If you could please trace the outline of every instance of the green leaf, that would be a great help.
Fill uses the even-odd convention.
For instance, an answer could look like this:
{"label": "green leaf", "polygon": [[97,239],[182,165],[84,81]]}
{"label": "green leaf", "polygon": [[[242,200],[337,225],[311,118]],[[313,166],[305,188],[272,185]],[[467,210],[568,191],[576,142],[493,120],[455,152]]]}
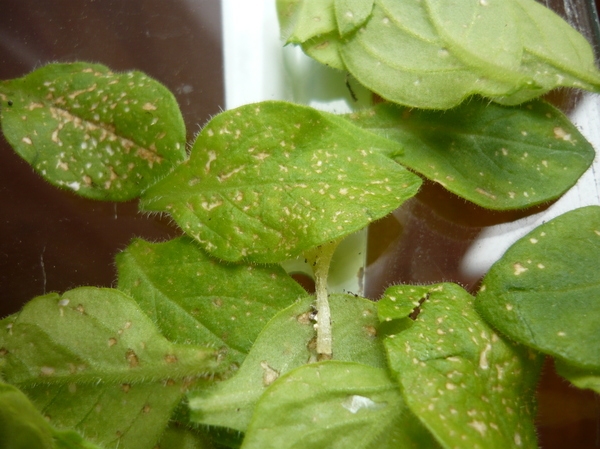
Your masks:
{"label": "green leaf", "polygon": [[185,158],[185,129],[182,117],[173,95],[161,84],[139,72],[113,73],[106,66],[84,63],[50,64],[20,78],[0,83],[0,98],[2,106],[0,119],[5,137],[18,154],[31,164],[35,170],[54,185],[71,189],[79,195],[95,199],[122,201],[137,197],[145,189],[164,176]]}
{"label": "green leaf", "polygon": [[397,149],[397,144],[354,126],[345,119],[307,107],[281,102],[265,102],[245,106],[222,113],[207,124],[195,142],[190,159],[144,193],[141,204],[145,211],[168,211],[186,233],[194,237],[212,255],[231,262],[245,259],[256,262],[279,262],[298,255],[303,251],[342,237],[359,230],[397,208],[401,203],[415,194],[421,182],[419,178],[380,153],[391,147]]}
{"label": "green leaf", "polygon": [[341,36],[343,36],[358,29],[368,18],[372,10],[373,6],[374,0],[334,0],[334,4],[337,27]]}
{"label": "green leaf", "polygon": [[8,449],[53,449],[53,444],[52,431],[49,424],[31,403],[25,395],[15,387],[4,383],[0,383],[0,447]]}
{"label": "green leaf", "polygon": [[[310,315],[314,298],[308,297],[284,310],[274,317],[260,334],[237,374],[232,378],[217,384],[213,388],[203,391],[194,391],[189,394],[189,405],[192,413],[191,421],[199,423],[232,428],[244,432],[249,423],[255,404],[266,389],[281,375],[310,361],[316,361],[316,339]],[[331,308],[333,331],[333,358],[337,360],[353,361],[380,368],[386,367],[386,363],[381,340],[376,337],[377,331],[376,309],[374,303],[364,299],[346,295],[331,295],[329,299]]]}
{"label": "green leaf", "polygon": [[523,70],[539,85],[546,91],[559,85],[576,87],[598,91],[598,70],[595,64],[595,57],[591,46],[582,35],[565,23],[563,19],[553,12],[535,1],[527,0],[511,0],[506,5],[514,9],[513,15],[519,18],[519,29],[523,45]]}
{"label": "green leaf", "polygon": [[434,448],[439,447],[428,433],[407,409],[395,384],[389,377],[386,370],[356,363],[329,361],[302,366],[288,373],[276,381],[265,393],[257,404],[256,411],[241,448],[350,448]]}
{"label": "green leaf", "polygon": [[122,448],[145,448],[156,443],[189,385],[193,384],[198,376],[214,374],[218,367],[216,352],[201,346],[171,344],[160,334],[150,319],[141,312],[133,300],[117,290],[89,288],[71,290],[62,295],[52,294],[36,298],[28,303],[21,312],[3,320],[3,332],[0,338],[0,354],[5,379],[21,388],[56,428],[78,431],[100,445],[117,444]]}
{"label": "green leaf", "polygon": [[352,122],[379,135],[397,142],[403,153],[396,155],[388,153],[398,162],[440,184],[453,193],[486,208],[497,210],[523,208],[556,199],[572,186],[591,164],[595,153],[593,148],[561,112],[544,102],[535,101],[519,106],[508,107],[486,102],[482,99],[474,98],[454,109],[446,111],[432,111],[414,110],[389,104],[380,104],[371,110],[346,115]]}
{"label": "green leaf", "polygon": [[[536,383],[542,360],[524,348],[509,344],[484,323],[474,310],[474,298],[456,284],[439,284],[430,286],[398,286],[385,295],[379,305],[383,320],[387,317],[381,309],[381,304],[390,303],[403,307],[414,304],[418,295],[423,300],[415,320],[406,330],[386,338],[385,343],[392,371],[400,385],[407,404],[442,444],[445,448],[464,447],[479,447],[503,449],[509,447],[536,447],[536,436],[533,421],[535,414],[533,402]],[[392,314],[390,318],[395,319],[398,315]]]}
{"label": "green leaf", "polygon": [[220,264],[210,258],[189,238],[178,238],[168,242],[154,244],[138,239],[116,258],[119,275],[119,288],[135,299],[146,314],[153,319],[163,334],[173,342],[191,344],[209,344],[219,349],[222,355],[225,350],[231,360],[239,364],[250,349],[257,335],[275,313],[291,304],[300,297],[305,295],[305,291],[278,266],[262,267],[246,265],[230,265]]}
{"label": "green leaf", "polygon": [[189,429],[173,426],[169,426],[163,435],[157,447],[159,449],[213,449],[212,445],[206,442],[206,437],[195,432]]}
{"label": "green leaf", "polygon": [[[600,90],[600,73],[595,66],[595,59],[590,44],[556,14],[532,0],[466,0],[459,2],[448,0],[401,1],[393,0],[356,1],[363,9],[352,22],[337,14],[336,29],[332,31],[330,21],[320,34],[308,19],[302,21],[281,20],[282,28],[295,36],[287,41],[301,44],[308,54],[325,63],[334,62],[336,67],[346,69],[361,83],[385,99],[411,107],[430,109],[446,109],[456,106],[469,96],[479,94],[505,104],[516,104],[529,100],[560,86],[577,87],[596,91]],[[321,0],[307,0],[295,3],[295,11],[309,10],[319,4]],[[314,51],[317,46],[326,47],[334,41],[336,51]]]}
{"label": "green leaf", "polygon": [[4,449],[99,449],[98,447],[86,441],[78,433],[71,431],[59,431],[51,427],[48,422],[25,395],[17,387],[0,382],[0,446]]}
{"label": "green leaf", "polygon": [[600,257],[600,206],[589,206],[566,213],[537,228],[514,244],[489,271],[477,296],[477,310],[488,322],[510,338],[558,358],[575,367],[597,371],[600,366],[600,273],[597,268]]}
{"label": "green leaf", "polygon": [[279,22],[283,37],[287,43],[301,43],[318,36],[337,30],[334,6],[334,0],[321,0],[317,2],[308,2],[301,0],[277,0],[276,4]]}
{"label": "green leaf", "polygon": [[590,389],[600,393],[600,369],[593,370],[576,367],[569,364],[561,360],[555,360],[555,365],[557,373],[572,383],[579,388],[584,389]]}

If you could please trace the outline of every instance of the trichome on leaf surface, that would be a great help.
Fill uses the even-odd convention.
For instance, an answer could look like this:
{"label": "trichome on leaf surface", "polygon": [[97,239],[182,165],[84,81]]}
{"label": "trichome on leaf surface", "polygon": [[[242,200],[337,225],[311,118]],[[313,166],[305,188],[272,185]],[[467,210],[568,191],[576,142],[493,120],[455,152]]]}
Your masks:
{"label": "trichome on leaf surface", "polygon": [[[346,115],[336,115],[279,100],[247,105],[214,116],[195,139],[187,155],[182,115],[170,91],[140,72],[114,73],[100,64],[48,64],[25,77],[0,82],[1,120],[4,137],[50,183],[95,200],[122,201],[138,197],[143,211],[169,214],[186,235],[167,242],[153,243],[137,239],[117,256],[117,288],[84,287],[34,298],[19,312],[0,321],[0,444],[10,448],[391,448],[535,448],[535,388],[544,356],[553,357],[560,374],[579,387],[600,391],[600,274],[595,267],[600,257],[600,206],[576,209],[540,226],[514,244],[486,275],[476,296],[453,283],[391,286],[377,302],[348,294],[327,294],[327,274],[337,242],[392,212],[417,193],[423,177],[482,207],[499,210],[523,208],[554,200],[571,187],[593,161],[594,149],[560,111],[536,97],[559,85],[599,91],[600,79],[589,44],[561,19],[532,0],[422,1],[278,0],[278,10],[284,36],[319,61],[346,71],[387,102]],[[318,296],[309,295],[278,265],[296,256],[314,264]]]}

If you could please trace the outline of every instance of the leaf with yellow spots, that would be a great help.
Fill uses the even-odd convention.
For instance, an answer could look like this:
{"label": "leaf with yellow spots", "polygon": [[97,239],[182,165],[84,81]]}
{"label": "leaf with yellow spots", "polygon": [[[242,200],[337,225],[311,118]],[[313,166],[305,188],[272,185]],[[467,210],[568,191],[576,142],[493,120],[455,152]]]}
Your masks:
{"label": "leaf with yellow spots", "polygon": [[97,444],[141,449],[151,447],[157,442],[168,423],[173,411],[191,384],[202,381],[202,376],[214,374],[219,368],[216,351],[199,345],[177,345],[166,340],[148,317],[143,314],[133,300],[117,290],[86,287],[72,290],[61,295],[51,294],[33,299],[18,313],[1,321],[0,362],[4,379],[23,390],[56,429],[76,430]]}
{"label": "leaf with yellow spots", "polygon": [[427,431],[407,408],[396,385],[385,369],[349,362],[327,361],[298,367],[280,378],[261,396],[241,449],[296,448],[365,449],[369,448],[388,449],[404,448],[435,449],[440,447]]}
{"label": "leaf with yellow spots", "polygon": [[[238,372],[232,377],[206,390],[192,391],[189,395],[189,405],[191,412],[191,420],[197,423],[231,428],[243,432],[249,424],[256,403],[269,386],[280,376],[294,368],[317,360],[315,332],[311,315],[314,298],[309,296],[277,314],[262,331]],[[333,359],[344,361],[353,361],[379,368],[385,368],[386,362],[381,340],[377,335],[377,322],[374,302],[348,295],[336,294],[329,296],[333,329]]]}
{"label": "leaf with yellow spots", "polygon": [[288,43],[300,44],[308,54],[321,62],[346,70],[365,86],[386,100],[412,107],[430,109],[447,109],[457,105],[470,96],[478,94],[504,104],[517,104],[537,97],[557,87],[566,86],[598,91],[600,87],[600,73],[596,67],[593,50],[585,38],[552,11],[533,0],[467,0],[461,1],[439,0],[406,1],[390,0],[278,0],[278,13],[282,31]]}
{"label": "leaf with yellow spots", "polygon": [[[466,447],[493,449],[537,447],[534,423],[535,409],[534,402],[535,386],[541,365],[541,358],[523,347],[512,344],[502,338],[479,317],[474,308],[474,298],[457,284],[439,284],[428,286],[398,286],[386,293],[378,305],[381,320],[409,319],[394,312],[388,314],[385,310],[393,311],[392,305],[411,306],[415,309],[411,316],[414,320],[398,333],[389,335],[385,341],[390,367],[400,386],[407,404],[445,448]],[[420,304],[419,308],[414,307],[416,299]]]}
{"label": "leaf with yellow spots", "polygon": [[477,310],[487,321],[501,332],[513,339],[559,359],[575,368],[597,372],[600,368],[600,275],[597,264],[600,259],[600,206],[590,206],[568,212],[538,227],[514,244],[490,270],[484,279],[476,301]]}
{"label": "leaf with yellow spots", "polygon": [[399,151],[396,143],[354,126],[345,119],[307,107],[283,102],[270,101],[245,106],[222,113],[208,123],[196,140],[190,158],[143,194],[141,204],[143,211],[169,212],[185,233],[196,239],[212,255],[228,261],[281,262],[312,248],[355,232],[392,211],[416,193],[421,183],[421,179],[382,154],[388,151]]}
{"label": "leaf with yellow spots", "polygon": [[142,191],[167,174],[185,158],[185,125],[174,96],[160,83],[139,72],[114,73],[102,65],[78,62],[70,64],[49,64],[21,78],[0,82],[0,118],[4,135],[16,152],[34,167],[36,171],[53,184],[71,190],[84,197],[103,200],[124,201],[138,197]]}
{"label": "leaf with yellow spots", "polygon": [[222,265],[210,257],[191,239],[182,237],[163,243],[152,243],[137,239],[123,252],[116,256],[119,277],[118,288],[133,297],[142,309],[156,324],[164,336],[175,343],[198,344],[210,344],[221,351],[231,361],[240,364],[249,350],[260,331],[275,314],[307,293],[279,266]]}
{"label": "leaf with yellow spots", "polygon": [[507,107],[474,98],[454,109],[446,111],[428,111],[409,109],[390,104],[381,104],[369,110],[345,116],[355,124],[397,142],[404,152],[397,155],[390,153],[390,157],[442,186],[453,193],[485,208],[500,210],[523,208],[550,201],[559,197],[570,188],[592,163],[595,153],[593,148],[561,112],[543,101],[535,101],[516,107]]}

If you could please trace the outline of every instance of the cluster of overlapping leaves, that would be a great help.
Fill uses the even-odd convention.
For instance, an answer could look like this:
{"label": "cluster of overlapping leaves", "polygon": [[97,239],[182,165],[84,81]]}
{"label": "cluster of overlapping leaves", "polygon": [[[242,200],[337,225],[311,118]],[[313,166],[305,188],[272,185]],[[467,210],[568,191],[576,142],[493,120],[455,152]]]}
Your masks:
{"label": "cluster of overlapping leaves", "polygon": [[[221,113],[204,126],[187,155],[183,121],[173,96],[159,83],[138,72],[117,74],[98,64],[51,64],[24,77],[0,83],[1,119],[5,139],[48,181],[90,198],[117,201],[139,198],[141,210],[170,214],[186,235],[163,244],[135,240],[117,258],[118,280],[116,289],[85,287],[38,297],[0,323],[0,446],[15,448],[59,448],[350,447],[354,448],[441,447],[536,447],[534,390],[543,354],[554,356],[561,373],[579,387],[600,390],[599,293],[600,207],[578,209],[541,226],[515,244],[491,269],[476,297],[454,284],[390,287],[378,303],[350,295],[332,294],[333,360],[319,361],[315,349],[313,300],[277,263],[354,232],[396,209],[417,192],[424,176],[468,200],[491,209],[521,208],[553,200],[570,188],[591,163],[595,151],[560,112],[541,100],[509,106],[561,84],[597,89],[600,79],[588,45],[565,24],[531,0],[458,2],[433,1],[279,1],[282,28],[313,57],[347,71],[383,97],[405,105],[386,103],[342,117],[283,102],[256,103]],[[496,103],[477,97],[446,111],[408,108],[445,108],[474,93],[490,96]]]}

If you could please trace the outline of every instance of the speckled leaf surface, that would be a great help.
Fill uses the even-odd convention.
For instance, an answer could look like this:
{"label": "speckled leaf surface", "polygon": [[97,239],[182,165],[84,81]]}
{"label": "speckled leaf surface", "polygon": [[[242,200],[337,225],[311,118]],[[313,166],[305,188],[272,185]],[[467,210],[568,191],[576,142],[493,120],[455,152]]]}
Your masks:
{"label": "speckled leaf surface", "polygon": [[[314,298],[308,297],[276,315],[262,331],[238,372],[235,376],[205,391],[194,391],[189,394],[189,405],[192,412],[191,420],[198,423],[228,427],[244,432],[251,418],[256,402],[272,383],[280,376],[294,368],[316,360],[316,342],[311,315]],[[367,300],[348,295],[331,295],[330,300],[333,328],[333,358],[337,360],[352,361],[375,367],[382,368],[386,366],[385,357],[381,341],[377,336],[377,322],[375,305]]]}
{"label": "speckled leaf surface", "polygon": [[24,391],[55,427],[79,431],[96,443],[118,445],[122,448],[145,448],[156,443],[189,384],[193,382],[195,377],[213,373],[219,368],[215,351],[202,346],[172,344],[160,334],[150,319],[143,314],[133,300],[116,290],[85,287],[66,292],[62,295],[52,294],[36,298],[28,303],[22,311],[3,320],[0,341],[0,355],[4,378]]}
{"label": "speckled leaf surface", "polygon": [[[358,2],[366,12],[368,3],[373,5],[367,18],[363,12],[347,19],[338,15],[335,30],[328,29],[319,36],[314,30],[315,24],[308,21],[292,21],[286,9],[279,8],[279,17],[286,36],[296,36],[288,42],[301,44],[311,56],[324,63],[340,59],[333,66],[347,70],[362,84],[387,100],[412,107],[431,109],[444,109],[454,107],[471,95],[479,94],[505,104],[517,104],[531,99],[559,86],[578,87],[596,91],[600,88],[600,72],[596,69],[593,52],[588,42],[555,13],[531,0],[467,0],[459,2],[448,0],[376,0]],[[319,0],[294,1],[294,11],[310,10]],[[318,51],[318,47],[326,48],[335,43],[328,52]]]}
{"label": "speckled leaf surface", "polygon": [[356,363],[329,361],[303,366],[283,375],[268,389],[257,404],[256,411],[241,449],[268,448],[365,448],[378,449],[407,448],[422,449],[439,447],[427,431],[410,412],[404,403],[396,385],[390,378],[386,370]]}
{"label": "speckled leaf surface", "polygon": [[[409,304],[414,306],[417,295],[424,299],[414,322],[400,333],[388,336],[385,341],[391,368],[400,386],[407,404],[436,437],[445,448],[465,447],[496,448],[537,448],[534,424],[535,409],[533,400],[541,359],[523,347],[514,346],[501,338],[479,317],[474,308],[474,298],[456,284],[439,284],[428,286],[408,286],[395,288],[392,295],[384,295],[382,301],[403,306]],[[390,315],[393,320],[398,315]]]}
{"label": "speckled leaf surface", "polygon": [[390,147],[397,149],[396,143],[360,129],[342,118],[307,107],[274,101],[248,105],[220,114],[208,123],[195,141],[190,158],[173,172],[143,194],[141,206],[146,211],[167,211],[187,234],[195,238],[212,255],[228,261],[281,262],[299,254],[303,251],[350,234],[363,228],[371,222],[386,215],[416,193],[422,181],[417,177],[382,154]]}
{"label": "speckled leaf surface", "polygon": [[379,135],[394,140],[404,152],[398,155],[390,154],[395,160],[443,186],[453,193],[479,205],[491,209],[511,209],[527,207],[556,199],[572,186],[591,164],[595,154],[594,149],[561,112],[545,102],[533,101],[520,106],[507,107],[474,98],[456,108],[446,111],[434,111],[414,110],[389,104],[378,105],[372,110],[346,115],[352,122]]}
{"label": "speckled leaf surface", "polygon": [[106,66],[84,63],[47,65],[21,78],[0,82],[0,117],[5,137],[18,154],[31,164],[35,170],[54,185],[70,189],[80,195],[95,199],[122,201],[135,198],[146,188],[168,173],[185,158],[185,126],[175,98],[164,86],[140,72],[113,73]]}
{"label": "speckled leaf surface", "polygon": [[193,240],[184,237],[161,243],[151,243],[137,238],[127,249],[116,257],[119,276],[118,287],[135,299],[145,313],[154,321],[165,337],[176,343],[197,344],[209,344],[216,348],[231,361],[239,364],[248,352],[259,332],[276,313],[304,295],[304,289],[285,273],[281,266],[261,266],[220,264],[205,254]]}
{"label": "speckled leaf surface", "polygon": [[597,371],[600,367],[600,276],[598,268],[600,257],[600,206],[590,206],[568,212],[540,226],[514,244],[489,271],[477,296],[477,310],[487,321],[501,332],[515,340],[561,359],[574,367]]}

